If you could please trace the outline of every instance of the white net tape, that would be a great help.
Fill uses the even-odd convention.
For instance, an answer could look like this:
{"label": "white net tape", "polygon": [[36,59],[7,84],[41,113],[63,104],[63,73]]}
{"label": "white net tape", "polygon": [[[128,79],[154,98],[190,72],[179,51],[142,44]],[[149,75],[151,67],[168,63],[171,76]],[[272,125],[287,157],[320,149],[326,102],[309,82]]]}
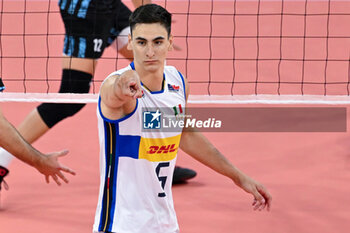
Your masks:
{"label": "white net tape", "polygon": [[[350,96],[341,96],[329,95],[325,96],[317,95],[235,95],[231,96],[227,95],[190,95],[187,103],[198,104],[329,104],[333,105],[342,104],[350,104]],[[98,94],[68,94],[50,93],[46,94],[40,93],[0,93],[0,102],[37,102],[60,103],[97,103],[98,98]]]}

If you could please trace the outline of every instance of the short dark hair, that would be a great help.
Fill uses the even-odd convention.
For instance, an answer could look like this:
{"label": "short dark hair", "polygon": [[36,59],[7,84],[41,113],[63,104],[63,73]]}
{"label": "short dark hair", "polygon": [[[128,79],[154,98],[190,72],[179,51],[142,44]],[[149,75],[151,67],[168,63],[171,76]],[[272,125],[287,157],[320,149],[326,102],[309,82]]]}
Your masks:
{"label": "short dark hair", "polygon": [[135,28],[136,24],[140,24],[145,23],[143,24],[159,23],[163,26],[164,26],[167,31],[168,35],[169,36],[171,32],[171,21],[172,21],[171,17],[172,17],[170,13],[164,8],[158,5],[154,4],[147,4],[139,7],[130,15],[129,20],[129,21],[131,32],[132,35],[132,30]]}

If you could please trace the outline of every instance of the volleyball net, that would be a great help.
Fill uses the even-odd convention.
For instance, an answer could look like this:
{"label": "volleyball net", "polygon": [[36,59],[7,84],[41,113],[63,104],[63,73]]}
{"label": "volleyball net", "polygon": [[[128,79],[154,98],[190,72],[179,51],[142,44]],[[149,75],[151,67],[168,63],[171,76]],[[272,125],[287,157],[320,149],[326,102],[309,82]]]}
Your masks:
{"label": "volleyball net", "polygon": [[[166,64],[175,66],[188,78],[191,88],[190,103],[297,103],[346,104],[350,103],[350,2],[343,0],[161,0],[154,2],[167,8],[173,15],[172,32],[176,46],[180,48],[169,53]],[[7,90],[0,94],[0,101],[81,102],[87,103],[96,102],[99,88],[103,80],[109,73],[128,65],[130,61],[122,56],[114,49],[108,48],[99,60],[89,94],[57,94],[61,78],[61,61],[64,38],[64,26],[60,16],[57,0],[0,0],[0,75]],[[130,9],[134,9],[131,1],[123,1]],[[81,4],[82,0],[71,0],[70,2]]]}

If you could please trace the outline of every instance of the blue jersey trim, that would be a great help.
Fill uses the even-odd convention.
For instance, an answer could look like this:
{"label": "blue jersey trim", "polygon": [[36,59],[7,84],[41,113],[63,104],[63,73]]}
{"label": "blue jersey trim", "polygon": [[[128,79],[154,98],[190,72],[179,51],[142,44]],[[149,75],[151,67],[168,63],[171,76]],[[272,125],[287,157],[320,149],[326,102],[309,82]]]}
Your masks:
{"label": "blue jersey trim", "polygon": [[184,78],[182,74],[180,74],[182,73],[178,71],[179,74],[182,80],[184,92],[184,97],[186,101],[187,99],[186,92],[186,88]]}
{"label": "blue jersey trim", "polygon": [[163,90],[154,92],[148,91],[152,94],[160,94],[164,92],[164,88]]}
{"label": "blue jersey trim", "polygon": [[[117,178],[119,166],[119,160],[116,148],[117,148],[118,139],[119,131],[119,125],[114,123],[104,122],[105,138],[105,175],[103,196],[100,216],[99,231],[107,232],[111,232],[114,220],[114,214],[116,206]],[[109,182],[109,188],[108,185],[108,175],[110,174]]]}
{"label": "blue jersey trim", "polygon": [[[158,91],[154,91],[154,92],[151,91],[146,88],[145,88],[149,93],[154,94],[159,94],[163,93],[165,89],[165,88],[163,84],[162,90]],[[130,68],[131,66],[132,70],[135,70],[135,66],[134,61],[130,63]],[[165,79],[166,81],[165,75],[164,73],[163,75],[164,83],[165,85]],[[144,86],[142,82],[141,81],[141,85]]]}
{"label": "blue jersey trim", "polygon": [[105,175],[103,193],[102,201],[101,206],[100,221],[98,230],[101,231],[103,230],[106,219],[106,217],[105,213],[107,212],[105,202],[106,204],[106,183],[108,179],[109,159],[109,152],[108,145],[109,141],[107,128],[106,123],[104,123],[104,127],[105,143]]}
{"label": "blue jersey trim", "polygon": [[112,120],[105,117],[102,112],[101,107],[101,98],[99,95],[98,103],[98,107],[100,115],[104,121],[112,123],[118,123],[127,119],[133,115],[137,109],[138,105],[138,99],[136,99],[136,104],[135,108],[132,112],[125,116],[121,118],[116,120]]}
{"label": "blue jersey trim", "polygon": [[119,165],[119,156],[117,151],[118,149],[118,144],[119,138],[118,140],[119,132],[119,124],[115,124],[115,134],[116,132],[115,139],[115,150],[114,157],[115,155],[114,163],[113,182],[111,189],[112,191],[112,196],[111,209],[109,217],[109,224],[107,227],[107,231],[112,232],[112,228],[113,224],[115,210],[116,204],[116,200],[117,194],[116,196],[117,190],[117,177]]}
{"label": "blue jersey trim", "polygon": [[131,66],[132,70],[136,70],[135,69],[134,61],[130,63],[130,68]]}
{"label": "blue jersey trim", "polygon": [[[154,94],[159,94],[164,93],[165,87],[165,82],[166,78],[165,80],[165,74],[163,74],[163,81],[164,79],[163,84],[162,90],[158,91],[153,91],[153,92],[146,88],[145,88],[149,93]],[[142,82],[141,81],[141,85],[144,86]]]}

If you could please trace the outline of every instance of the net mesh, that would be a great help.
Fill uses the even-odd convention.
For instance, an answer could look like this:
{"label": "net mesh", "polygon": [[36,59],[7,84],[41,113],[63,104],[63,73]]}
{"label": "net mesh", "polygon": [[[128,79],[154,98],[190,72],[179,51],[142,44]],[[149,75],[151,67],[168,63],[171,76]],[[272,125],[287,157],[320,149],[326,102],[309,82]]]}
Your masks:
{"label": "net mesh", "polygon": [[[172,31],[175,43],[181,50],[170,51],[167,64],[176,66],[188,79],[191,85],[191,100],[212,102],[223,101],[236,101],[248,96],[246,100],[278,99],[287,102],[286,97],[296,100],[314,99],[335,102],[334,96],[339,96],[342,104],[350,98],[350,2],[343,0],[190,0],[161,0],[152,2],[162,5],[172,13],[174,21]],[[12,98],[12,93],[20,95],[32,93],[41,93],[41,98],[49,98],[53,96],[59,100],[59,95],[50,95],[58,91],[61,78],[61,59],[64,35],[64,27],[60,16],[57,0],[0,0],[0,74],[6,87],[6,91],[11,93],[10,97],[3,92],[1,99],[7,101]],[[129,60],[121,56],[113,48],[108,48],[98,62],[90,95],[86,95],[86,100],[95,99],[102,81],[108,74],[129,64]],[[131,1],[123,1],[130,9],[134,9]]]}

